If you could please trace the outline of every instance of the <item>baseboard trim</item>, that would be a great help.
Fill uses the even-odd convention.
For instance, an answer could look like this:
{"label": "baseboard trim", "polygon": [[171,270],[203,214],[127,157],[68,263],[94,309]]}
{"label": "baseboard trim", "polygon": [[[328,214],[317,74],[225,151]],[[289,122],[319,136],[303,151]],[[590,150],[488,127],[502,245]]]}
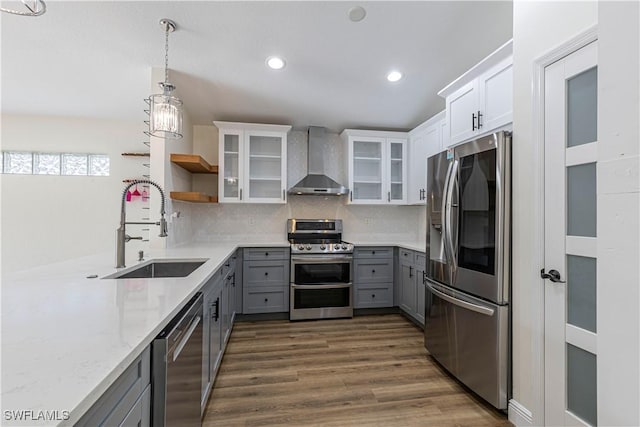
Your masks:
{"label": "baseboard trim", "polygon": [[531,411],[515,400],[511,399],[508,406],[508,420],[512,423],[517,427],[521,427],[525,426],[532,427],[533,425],[533,417]]}

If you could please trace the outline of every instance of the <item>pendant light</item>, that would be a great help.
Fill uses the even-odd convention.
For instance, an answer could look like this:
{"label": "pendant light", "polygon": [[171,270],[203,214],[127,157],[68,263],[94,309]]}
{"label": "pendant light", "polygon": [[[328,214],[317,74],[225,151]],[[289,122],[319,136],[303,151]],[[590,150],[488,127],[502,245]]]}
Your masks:
{"label": "pendant light", "polygon": [[22,4],[26,10],[13,9],[0,6],[0,11],[5,12],[11,14],[23,16],[39,16],[43,15],[46,11],[46,5],[44,0],[21,0]]}
{"label": "pendant light", "polygon": [[178,139],[182,138],[183,102],[170,94],[176,88],[168,80],[168,45],[169,33],[173,32],[176,28],[176,24],[172,21],[168,19],[161,19],[160,26],[165,30],[165,81],[158,84],[163,89],[163,94],[157,94],[149,96],[150,115],[149,132],[152,136],[156,137],[172,139]]}

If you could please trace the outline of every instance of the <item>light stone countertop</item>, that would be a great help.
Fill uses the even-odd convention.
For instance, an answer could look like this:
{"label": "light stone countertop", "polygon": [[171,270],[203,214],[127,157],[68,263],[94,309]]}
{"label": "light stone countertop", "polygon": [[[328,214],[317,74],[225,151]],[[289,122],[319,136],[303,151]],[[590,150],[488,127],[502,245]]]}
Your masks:
{"label": "light stone countertop", "polygon": [[[22,423],[11,421],[12,425],[72,425],[83,415],[166,325],[236,249],[242,247],[289,247],[288,241],[252,242],[196,243],[174,248],[150,250],[144,260],[170,258],[193,259],[207,259],[206,263],[186,278],[122,279],[99,279],[115,272],[112,253],[91,256],[35,268],[7,275],[2,281],[2,379],[1,384],[2,420],[6,422],[5,411],[32,410],[34,418],[41,411],[69,411],[68,420],[27,420]],[[394,246],[424,252],[424,242],[378,242],[356,241],[355,246]],[[98,275],[96,279],[87,279],[88,275]]]}
{"label": "light stone countertop", "polygon": [[[285,240],[279,242],[198,244],[162,250],[150,250],[145,260],[164,258],[208,259],[206,263],[186,278],[122,279],[99,279],[115,272],[113,253],[91,256],[23,271],[2,278],[2,382],[1,391],[3,423],[7,422],[5,410],[34,410],[33,417],[37,417],[40,411],[58,411],[58,418],[63,418],[63,411],[69,411],[69,420],[27,420],[22,423],[11,421],[11,425],[72,425],[83,415],[213,274],[238,247],[265,247],[290,246]],[[96,274],[100,278],[90,279],[85,277]]]}

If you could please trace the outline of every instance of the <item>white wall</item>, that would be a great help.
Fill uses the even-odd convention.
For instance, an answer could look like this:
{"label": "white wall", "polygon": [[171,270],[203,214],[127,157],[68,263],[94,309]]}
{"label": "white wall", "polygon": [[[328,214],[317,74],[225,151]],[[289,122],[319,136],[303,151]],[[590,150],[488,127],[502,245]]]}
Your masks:
{"label": "white wall", "polygon": [[599,425],[613,426],[626,425],[640,426],[640,230],[640,157],[640,2],[599,2],[598,13],[599,57],[598,78],[599,91],[598,130],[598,237],[597,270],[598,419]]}
{"label": "white wall", "polygon": [[[71,152],[108,154],[110,158],[110,177],[17,175],[2,174],[2,258],[2,274],[35,266],[111,250],[115,256],[115,231],[119,222],[120,202],[123,186],[122,179],[141,176],[141,159],[121,157],[121,153],[127,151],[143,151],[143,120],[119,121],[58,117],[26,116],[2,114],[2,150],[54,152]],[[129,250],[129,256],[135,255],[135,251]]]}
{"label": "white wall", "polygon": [[[534,60],[570,38],[597,23],[598,6],[596,2],[544,2],[516,0],[514,4],[514,67],[513,164],[512,169],[513,191],[512,205],[513,215],[513,301],[513,399],[533,414],[532,425],[543,425],[544,413],[539,365],[543,350],[540,346],[540,286],[539,271],[542,263],[539,250],[542,231],[539,226],[540,163],[539,148],[533,139],[532,73]],[[510,419],[516,422],[510,410]]]}

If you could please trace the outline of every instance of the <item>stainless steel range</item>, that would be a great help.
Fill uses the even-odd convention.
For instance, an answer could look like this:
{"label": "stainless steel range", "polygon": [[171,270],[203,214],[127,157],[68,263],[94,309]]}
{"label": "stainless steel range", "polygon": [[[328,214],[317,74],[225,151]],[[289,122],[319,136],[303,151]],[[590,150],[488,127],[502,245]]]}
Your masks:
{"label": "stainless steel range", "polygon": [[287,223],[287,234],[291,247],[290,302],[290,320],[297,320],[353,317],[353,293],[352,288],[353,266],[353,245],[342,241],[342,219],[289,219]]}

